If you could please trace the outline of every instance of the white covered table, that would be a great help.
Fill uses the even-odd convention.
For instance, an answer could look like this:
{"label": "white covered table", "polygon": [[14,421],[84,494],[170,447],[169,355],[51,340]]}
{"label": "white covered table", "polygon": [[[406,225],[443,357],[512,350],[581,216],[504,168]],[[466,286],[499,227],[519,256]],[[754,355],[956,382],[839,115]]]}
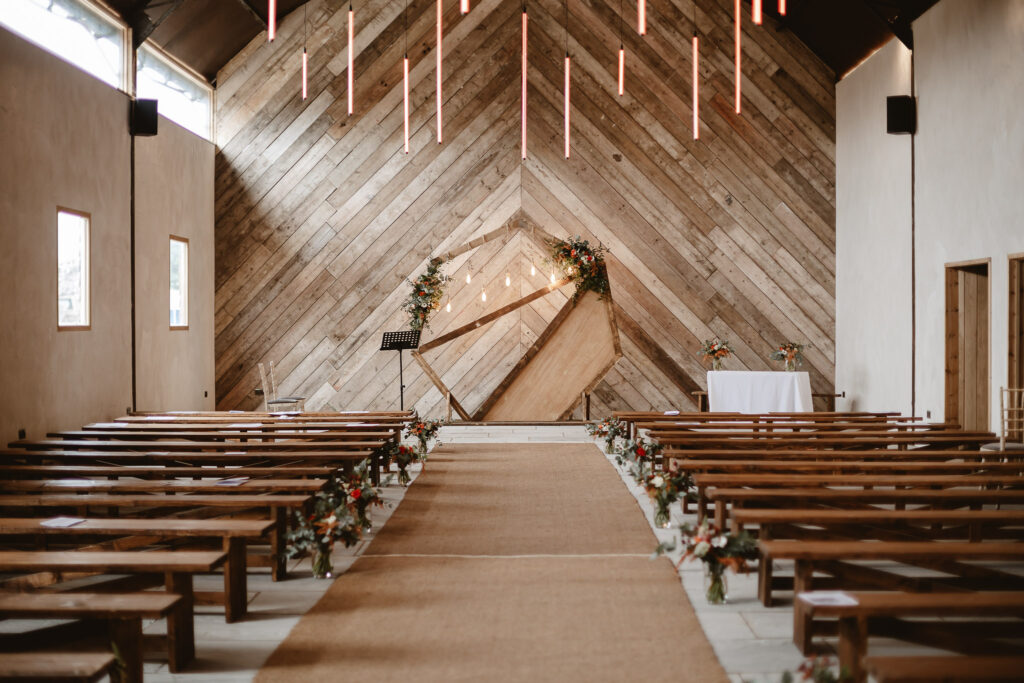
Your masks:
{"label": "white covered table", "polygon": [[767,413],[774,412],[813,412],[809,376],[807,372],[739,371],[708,371],[707,376],[709,407],[710,412]]}

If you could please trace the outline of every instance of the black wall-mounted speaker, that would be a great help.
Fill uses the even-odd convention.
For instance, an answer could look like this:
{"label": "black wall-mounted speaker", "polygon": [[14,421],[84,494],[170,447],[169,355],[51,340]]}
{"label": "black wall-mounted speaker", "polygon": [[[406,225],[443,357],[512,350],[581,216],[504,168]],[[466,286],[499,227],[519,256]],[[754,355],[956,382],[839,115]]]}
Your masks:
{"label": "black wall-mounted speaker", "polygon": [[149,99],[137,99],[132,102],[131,115],[131,134],[137,136],[155,136],[158,132],[158,101]]}
{"label": "black wall-mounted speaker", "polygon": [[887,134],[914,134],[916,130],[916,102],[913,96],[888,96],[887,101]]}

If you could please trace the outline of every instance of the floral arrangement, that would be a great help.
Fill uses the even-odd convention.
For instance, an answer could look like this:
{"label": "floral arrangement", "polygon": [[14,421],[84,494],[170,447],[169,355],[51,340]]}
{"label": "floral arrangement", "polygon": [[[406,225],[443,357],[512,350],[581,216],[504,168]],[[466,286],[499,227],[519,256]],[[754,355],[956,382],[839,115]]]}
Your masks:
{"label": "floral arrangement", "polygon": [[612,453],[614,449],[617,438],[624,438],[628,436],[629,431],[628,427],[625,423],[614,417],[608,417],[598,422],[593,422],[585,425],[588,434],[592,437],[605,439],[605,453]]}
{"label": "floral arrangement", "polygon": [[721,370],[723,360],[732,354],[733,350],[727,341],[716,339],[712,340],[706,340],[702,343],[701,350],[702,360],[711,360],[712,366],[712,370]]}
{"label": "floral arrangement", "polygon": [[[757,558],[758,554],[756,541],[745,531],[735,534],[729,534],[721,531],[713,524],[706,520],[695,528],[687,524],[680,528],[685,551],[678,564],[691,557],[704,561],[706,575],[709,579],[706,596],[709,603],[718,604],[724,603],[727,597],[724,576],[724,571],[728,567],[737,572],[747,572],[747,561]],[[659,555],[675,549],[675,541],[658,545],[654,555]]]}
{"label": "floral arrangement", "polygon": [[571,278],[576,287],[573,297],[574,302],[586,291],[593,291],[603,297],[609,290],[609,285],[604,260],[606,250],[602,247],[592,248],[588,241],[577,236],[569,240],[552,243],[551,258],[553,263],[567,277]]}
{"label": "floral arrangement", "polygon": [[[844,683],[854,679],[845,668],[840,669],[839,673],[835,674],[833,660],[828,657],[812,656],[802,662],[797,671],[803,681],[812,681],[816,683]],[[795,679],[791,672],[785,671],[781,679],[782,683],[792,683]]]}
{"label": "floral arrangement", "polygon": [[692,497],[693,480],[689,473],[678,469],[673,469],[663,474],[659,473],[651,473],[646,476],[643,484],[649,496],[654,502],[656,506],[654,521],[656,526],[660,528],[668,528],[670,524],[670,506],[681,499]]}
{"label": "floral arrangement", "polygon": [[410,316],[409,326],[413,330],[421,330],[428,325],[429,318],[435,310],[439,309],[444,292],[444,286],[450,279],[440,271],[444,261],[433,259],[428,263],[427,270],[414,281],[408,281],[412,287],[411,294],[405,301],[402,307]]}
{"label": "floral arrangement", "polygon": [[383,505],[380,489],[374,486],[370,478],[370,460],[364,460],[349,474],[332,480],[314,496],[311,514],[298,510],[294,511],[293,524],[286,536],[288,544],[286,553],[289,558],[309,553],[313,554],[313,574],[318,578],[330,578],[333,569],[331,555],[335,542],[341,541],[347,547],[353,546],[372,525],[368,514],[370,507]]}
{"label": "floral arrangement", "polygon": [[798,367],[802,365],[804,358],[802,352],[804,348],[803,344],[792,342],[786,342],[779,345],[778,349],[772,352],[769,357],[771,360],[784,361],[786,371],[793,371]]}
{"label": "floral arrangement", "polygon": [[[416,438],[418,442],[421,458],[425,460],[428,449],[429,442],[436,437],[444,421],[440,419],[422,420],[415,413],[412,420],[408,424],[405,431],[405,436],[409,438]],[[434,445],[440,445],[439,441]]]}
{"label": "floral arrangement", "polygon": [[627,440],[616,450],[616,462],[621,467],[628,468],[631,475],[638,485],[644,486],[648,473],[652,472],[656,456],[661,455],[662,447],[656,442],[639,437]]}

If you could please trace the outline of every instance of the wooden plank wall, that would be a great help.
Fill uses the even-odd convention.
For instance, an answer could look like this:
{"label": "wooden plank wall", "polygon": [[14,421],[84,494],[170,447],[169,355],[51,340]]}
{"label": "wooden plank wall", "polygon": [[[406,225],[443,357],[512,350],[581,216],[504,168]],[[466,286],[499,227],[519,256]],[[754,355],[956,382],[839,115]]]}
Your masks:
{"label": "wooden plank wall", "polygon": [[[444,0],[445,143],[435,141],[434,0],[409,0],[408,11],[412,112],[411,154],[402,154],[402,56],[405,44],[403,0],[356,0],[355,115],[346,115],[347,1],[313,0],[308,4],[309,100],[299,98],[302,11],[284,17],[273,45],[258,37],[221,71],[217,80],[216,303],[217,402],[220,409],[257,407],[258,361],[274,360],[282,392],[303,394],[312,409],[386,409],[398,403],[396,354],[377,352],[381,332],[405,327],[399,305],[429,258],[520,217],[557,236],[580,235],[606,246],[623,356],[595,389],[591,412],[693,406],[688,392],[705,387],[705,370],[697,355],[701,339],[728,338],[738,353],[726,368],[769,369],[772,346],[786,340],[809,342],[807,357],[814,391],[831,391],[834,365],[835,136],[834,75],[789,33],[767,18],[762,28],[743,21],[743,116],[732,113],[732,1],[698,0],[696,18],[702,41],[701,139],[692,141],[690,99],[691,0],[648,1],[648,36],[635,35],[635,5],[611,0],[568,0],[572,85],[572,158],[562,158],[563,4],[552,0],[529,0],[529,157],[519,158],[520,1],[482,0],[461,17],[456,0]],[[470,412],[474,412],[563,305],[567,293],[558,291],[429,355],[429,361]],[[547,279],[543,254],[530,238],[510,234],[450,263],[452,314],[438,313],[424,341],[537,289]],[[443,397],[407,357],[406,403],[431,416],[443,413]],[[615,94],[619,21],[627,53],[626,95]]]}

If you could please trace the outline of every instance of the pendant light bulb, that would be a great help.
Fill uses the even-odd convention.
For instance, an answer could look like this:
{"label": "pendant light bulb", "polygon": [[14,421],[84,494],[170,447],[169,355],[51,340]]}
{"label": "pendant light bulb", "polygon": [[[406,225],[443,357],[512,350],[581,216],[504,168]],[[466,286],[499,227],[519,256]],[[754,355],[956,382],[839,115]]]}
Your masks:
{"label": "pendant light bulb", "polygon": [[446,304],[446,312],[449,313],[451,312],[451,306],[450,297],[449,297]]}
{"label": "pendant light bulb", "polygon": [[505,286],[508,287],[511,285],[511,281],[510,274],[507,270],[505,280]]}
{"label": "pendant light bulb", "polygon": [[482,286],[481,289],[481,300],[482,302],[486,302],[487,298],[486,292]]}
{"label": "pendant light bulb", "polygon": [[471,274],[468,270],[466,276],[466,283],[469,284],[471,283]]}
{"label": "pendant light bulb", "polygon": [[276,24],[277,4],[276,0],[268,0],[267,21],[267,28],[268,42],[273,42],[276,36]]}
{"label": "pendant light bulb", "polygon": [[553,285],[556,282],[555,275],[553,271],[552,271],[550,275],[550,281]]}
{"label": "pendant light bulb", "polygon": [[535,276],[536,274],[536,269],[534,264],[532,263],[531,262],[530,274],[531,276]]}

